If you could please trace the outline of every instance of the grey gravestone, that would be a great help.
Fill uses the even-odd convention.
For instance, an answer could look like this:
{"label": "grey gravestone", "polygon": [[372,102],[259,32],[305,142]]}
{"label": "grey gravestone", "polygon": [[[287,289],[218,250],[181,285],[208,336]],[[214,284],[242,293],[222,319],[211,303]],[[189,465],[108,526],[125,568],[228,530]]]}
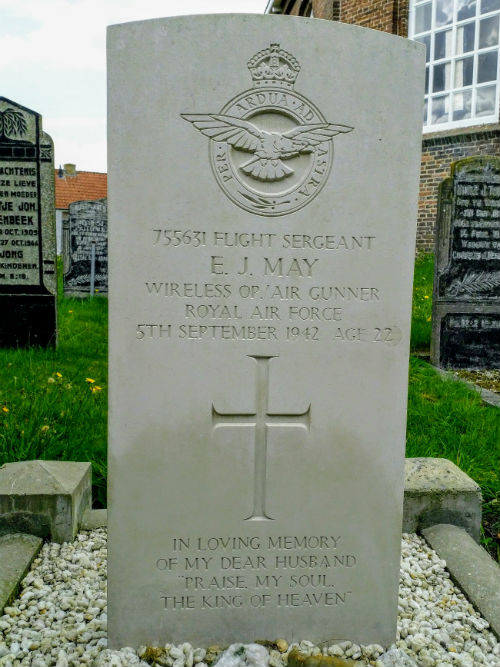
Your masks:
{"label": "grey gravestone", "polygon": [[0,96],[0,346],[52,345],[56,343],[56,250],[53,148],[52,140],[42,129],[42,119],[40,114]]}
{"label": "grey gravestone", "polygon": [[108,288],[108,242],[107,219],[107,199],[92,201],[78,201],[70,204],[63,230],[64,284],[64,294],[68,296],[86,296],[91,292],[92,270],[94,274],[93,285],[93,293],[107,294]]}
{"label": "grey gravestone", "polygon": [[451,176],[440,184],[436,240],[436,252],[433,305],[431,359],[434,364],[446,368],[466,368],[470,369],[499,368],[500,361],[500,158],[491,156],[467,158],[456,162],[451,167]]}
{"label": "grey gravestone", "polygon": [[220,15],[161,19],[111,27],[108,31],[110,260],[109,638],[112,647],[188,640],[200,645],[280,637],[318,641],[337,638],[389,644],[395,639],[402,513],[409,330],[419,163],[424,62],[419,44],[377,32],[331,22],[271,16]]}

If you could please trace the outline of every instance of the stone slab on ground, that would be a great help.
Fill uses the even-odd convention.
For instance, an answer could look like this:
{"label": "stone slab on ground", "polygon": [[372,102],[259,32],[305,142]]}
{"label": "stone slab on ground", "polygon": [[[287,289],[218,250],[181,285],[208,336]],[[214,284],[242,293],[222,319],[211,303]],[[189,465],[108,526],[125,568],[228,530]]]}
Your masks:
{"label": "stone slab on ground", "polygon": [[10,462],[0,468],[0,535],[19,532],[28,533],[42,537],[50,537],[54,541],[59,543],[71,540],[76,536],[83,513],[91,507],[91,464],[87,462],[37,461]]}
{"label": "stone slab on ground", "polygon": [[86,511],[82,517],[82,520],[80,526],[80,530],[94,530],[94,529],[107,526],[107,509],[91,509]]}
{"label": "stone slab on ground", "polygon": [[422,534],[431,546],[445,562],[452,578],[460,587],[467,597],[490,624],[491,629],[497,637],[500,637],[500,567],[481,546],[476,543],[465,530],[453,525],[445,524],[439,524],[423,529]]}
{"label": "stone slab on ground", "polygon": [[442,458],[432,458],[407,458],[405,464],[405,486],[403,520],[403,532],[414,533],[434,524],[447,523],[462,527],[478,542],[480,537],[482,495],[479,485],[449,460]]}
{"label": "stone slab on ground", "polygon": [[15,596],[17,592],[19,584],[27,572],[34,558],[42,547],[43,541],[40,537],[24,534],[12,534],[8,535],[0,536],[0,616],[4,609]]}

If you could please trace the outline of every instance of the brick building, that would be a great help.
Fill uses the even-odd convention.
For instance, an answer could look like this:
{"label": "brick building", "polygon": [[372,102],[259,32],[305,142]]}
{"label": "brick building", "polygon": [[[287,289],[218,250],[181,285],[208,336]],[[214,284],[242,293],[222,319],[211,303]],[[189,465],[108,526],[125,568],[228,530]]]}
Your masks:
{"label": "brick building", "polygon": [[417,251],[432,251],[434,247],[434,231],[437,203],[437,189],[440,182],[449,175],[450,164],[464,156],[500,155],[499,93],[499,36],[500,0],[269,0],[265,13],[311,17],[339,21],[379,30],[420,41],[426,45],[426,81],[417,239]]}

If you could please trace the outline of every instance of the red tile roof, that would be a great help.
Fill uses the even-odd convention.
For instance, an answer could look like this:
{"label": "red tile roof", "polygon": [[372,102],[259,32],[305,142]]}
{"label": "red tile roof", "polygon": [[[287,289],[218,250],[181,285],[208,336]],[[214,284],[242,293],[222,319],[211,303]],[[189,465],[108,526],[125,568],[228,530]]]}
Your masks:
{"label": "red tile roof", "polygon": [[58,175],[60,170],[55,170],[55,187],[56,209],[67,209],[71,202],[85,200],[91,201],[107,197],[107,173],[79,171],[74,175],[64,173],[62,179]]}

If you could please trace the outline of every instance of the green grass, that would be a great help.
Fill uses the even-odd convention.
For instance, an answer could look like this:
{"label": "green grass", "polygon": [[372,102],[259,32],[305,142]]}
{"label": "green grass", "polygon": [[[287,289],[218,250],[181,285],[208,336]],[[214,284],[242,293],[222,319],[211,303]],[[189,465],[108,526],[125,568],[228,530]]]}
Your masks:
{"label": "green grass", "polygon": [[500,528],[499,508],[500,504],[500,410],[481,401],[478,393],[469,389],[462,383],[451,380],[442,380],[432,366],[416,358],[410,358],[406,457],[440,457],[450,459],[481,486],[483,497],[483,542],[493,556],[500,560],[500,542],[498,535]]}
{"label": "green grass", "polygon": [[35,459],[81,461],[92,461],[95,506],[106,506],[107,393],[107,299],[100,298],[80,300],[61,298],[58,307],[59,343],[56,349],[0,349],[0,465],[6,462]]}
{"label": "green grass", "polygon": [[[93,494],[95,507],[106,507],[107,337],[107,300],[103,298],[83,299],[59,298],[59,344],[56,350],[30,349],[16,350],[0,349],[0,465],[8,461],[37,459],[92,461],[94,483]],[[412,359],[410,365],[406,456],[411,457],[444,457],[454,462],[481,486],[484,499],[483,542],[498,559],[499,508],[500,492],[499,462],[500,410],[482,403],[477,393],[457,382],[442,380],[431,366],[418,359]],[[412,350],[425,350],[429,348],[433,265],[433,256],[423,256],[416,261],[412,327]]]}
{"label": "green grass", "polygon": [[418,256],[415,265],[412,308],[412,321],[410,345],[411,351],[419,351],[428,352],[430,348],[431,332],[432,298],[434,263],[434,256],[430,254]]}
{"label": "green grass", "polygon": [[500,486],[499,456],[500,420],[500,409],[482,402],[478,393],[470,390],[461,382],[441,379],[431,365],[412,357],[410,361],[409,380],[407,430],[407,457],[444,457],[453,461],[465,472],[479,483],[486,497],[491,498],[498,490]]}

